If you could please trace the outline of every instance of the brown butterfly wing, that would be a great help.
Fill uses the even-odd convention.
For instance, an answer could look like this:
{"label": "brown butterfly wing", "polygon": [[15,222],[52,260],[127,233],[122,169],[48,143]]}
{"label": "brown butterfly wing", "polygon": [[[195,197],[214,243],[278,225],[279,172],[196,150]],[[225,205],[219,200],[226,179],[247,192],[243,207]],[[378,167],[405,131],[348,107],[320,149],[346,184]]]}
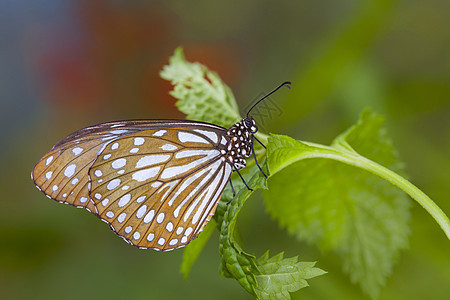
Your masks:
{"label": "brown butterfly wing", "polygon": [[226,136],[226,129],[206,123],[174,120],[133,120],[105,123],[85,128],[70,135],[59,142],[38,162],[32,172],[32,177],[37,187],[50,198],[79,207],[86,208],[111,225],[112,229],[129,243],[142,248],[151,248],[159,250],[169,250],[184,246],[200,233],[213,214],[231,172],[231,165],[224,160],[223,152],[229,142]]}
{"label": "brown butterfly wing", "polygon": [[49,198],[78,207],[83,207],[94,213],[98,212],[89,198],[89,182],[88,171],[97,157],[98,153],[101,152],[105,145],[123,135],[138,132],[144,123],[141,121],[136,121],[124,122],[120,121],[101,124],[85,128],[73,133],[57,143],[46,155],[39,160],[33,169],[31,176],[37,187],[40,190]]}
{"label": "brown butterfly wing", "polygon": [[231,173],[231,166],[224,161],[220,148],[226,146],[219,141],[226,131],[192,125],[188,127],[178,127],[148,130],[119,138],[105,148],[90,170],[90,177],[92,181],[91,197],[95,203],[100,217],[111,225],[112,229],[129,243],[142,248],[151,248],[159,250],[170,250],[184,246],[199,234],[213,213]]}

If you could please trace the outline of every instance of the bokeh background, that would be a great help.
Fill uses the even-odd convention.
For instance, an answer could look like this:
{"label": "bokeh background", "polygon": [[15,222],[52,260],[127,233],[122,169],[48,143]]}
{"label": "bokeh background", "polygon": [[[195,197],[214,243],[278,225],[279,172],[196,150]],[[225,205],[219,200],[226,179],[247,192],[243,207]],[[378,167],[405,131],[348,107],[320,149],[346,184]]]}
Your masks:
{"label": "bokeh background", "polygon": [[[294,88],[273,97],[282,113],[267,119],[265,127],[272,132],[288,134],[299,139],[326,144],[356,120],[360,111],[367,106],[386,116],[386,126],[404,162],[411,181],[421,188],[445,211],[450,215],[450,1],[387,0],[365,1],[346,0],[258,1],[171,1],[57,0],[14,1],[2,0],[0,4],[0,136],[0,298],[5,299],[93,298],[130,299],[252,299],[235,281],[221,278],[218,273],[217,233],[213,234],[186,282],[178,271],[183,249],[166,253],[139,250],[126,244],[109,230],[107,225],[85,211],[51,201],[35,189],[29,174],[36,161],[57,141],[71,132],[91,124],[112,120],[138,118],[183,118],[168,93],[171,85],[159,78],[158,72],[178,45],[183,46],[188,60],[202,62],[218,72],[234,91],[241,108],[282,81],[291,79]],[[433,219],[414,202],[412,210],[410,249],[402,254],[379,299],[450,299],[450,243]],[[255,197],[247,202],[238,222],[246,251],[259,255],[269,248],[272,254],[285,250],[288,257],[298,255],[304,261],[318,261],[317,266],[330,273],[310,281],[311,286],[294,294],[295,299],[370,299],[342,273],[336,256],[298,242],[279,229],[266,214],[261,198]]]}

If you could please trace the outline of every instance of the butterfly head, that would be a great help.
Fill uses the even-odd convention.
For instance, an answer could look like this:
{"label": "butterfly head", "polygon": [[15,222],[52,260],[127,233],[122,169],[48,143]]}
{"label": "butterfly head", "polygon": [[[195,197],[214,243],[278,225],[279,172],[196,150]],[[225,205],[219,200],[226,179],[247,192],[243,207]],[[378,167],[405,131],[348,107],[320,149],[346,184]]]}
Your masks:
{"label": "butterfly head", "polygon": [[250,116],[246,116],[242,121],[242,123],[244,127],[248,132],[252,134],[256,133],[258,129],[255,120]]}

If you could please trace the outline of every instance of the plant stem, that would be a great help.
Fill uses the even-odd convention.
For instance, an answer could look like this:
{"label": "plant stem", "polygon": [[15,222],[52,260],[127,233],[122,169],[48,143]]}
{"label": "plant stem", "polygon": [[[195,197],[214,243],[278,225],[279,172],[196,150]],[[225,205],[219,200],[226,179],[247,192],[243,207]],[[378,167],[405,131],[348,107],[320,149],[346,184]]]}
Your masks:
{"label": "plant stem", "polygon": [[344,147],[335,148],[313,143],[303,142],[303,143],[316,148],[320,148],[320,151],[313,151],[303,155],[302,158],[325,158],[332,159],[366,170],[390,182],[404,191],[424,208],[437,222],[450,240],[450,220],[442,210],[424,193],[410,182],[396,173],[364,157],[353,151],[349,151]]}

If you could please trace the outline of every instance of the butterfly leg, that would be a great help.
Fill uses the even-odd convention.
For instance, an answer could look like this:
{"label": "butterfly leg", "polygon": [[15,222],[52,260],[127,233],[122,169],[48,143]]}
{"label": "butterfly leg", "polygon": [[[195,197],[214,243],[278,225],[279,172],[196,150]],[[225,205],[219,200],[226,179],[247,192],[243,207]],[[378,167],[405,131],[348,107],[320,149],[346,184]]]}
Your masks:
{"label": "butterfly leg", "polygon": [[265,150],[266,148],[266,147],[260,140],[256,138],[256,136],[252,134],[252,139],[255,139],[260,145],[261,143],[262,148],[263,146]]}
{"label": "butterfly leg", "polygon": [[230,177],[229,181],[232,191],[233,195],[233,199],[227,202],[226,204],[228,205],[232,202],[235,197],[235,192],[232,182],[231,178]]}
{"label": "butterfly leg", "polygon": [[253,189],[252,189],[248,186],[246,182],[240,173],[236,168],[235,170],[238,174],[243,182],[247,188],[248,190],[253,191]]}
{"label": "butterfly leg", "polygon": [[[253,140],[251,143],[251,148],[254,159],[256,164],[260,170],[262,174],[263,174],[266,179],[267,177],[267,176],[262,169],[260,165],[259,165],[257,160],[256,157],[253,144]],[[252,137],[256,139],[256,138],[253,134]]]}
{"label": "butterfly leg", "polygon": [[229,181],[232,191],[233,195],[233,199],[235,196],[235,192],[232,182],[232,181],[230,177]]}

